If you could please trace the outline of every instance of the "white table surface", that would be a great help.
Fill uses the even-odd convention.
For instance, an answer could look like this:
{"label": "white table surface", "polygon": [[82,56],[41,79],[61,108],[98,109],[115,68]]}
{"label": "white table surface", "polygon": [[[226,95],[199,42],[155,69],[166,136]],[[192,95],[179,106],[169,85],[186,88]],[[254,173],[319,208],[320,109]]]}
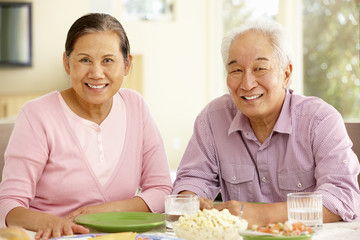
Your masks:
{"label": "white table surface", "polygon": [[[323,225],[323,229],[319,232],[314,235],[312,239],[313,240],[360,240],[360,220],[356,220],[358,221],[350,222],[345,222],[327,223]],[[166,235],[165,232],[165,227],[162,226],[150,231],[143,234],[146,234],[162,236],[173,236],[171,235]],[[34,239],[35,233],[36,232],[27,231],[27,232],[32,239]],[[239,237],[239,240],[241,240],[241,237]]]}

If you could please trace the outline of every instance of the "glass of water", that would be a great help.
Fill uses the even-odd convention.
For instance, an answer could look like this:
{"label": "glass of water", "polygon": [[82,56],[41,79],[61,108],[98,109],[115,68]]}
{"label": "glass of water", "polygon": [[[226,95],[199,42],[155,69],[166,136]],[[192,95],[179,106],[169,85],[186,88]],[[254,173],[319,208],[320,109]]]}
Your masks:
{"label": "glass of water", "polygon": [[317,231],[322,229],[323,221],[323,210],[322,195],[318,193],[308,192],[298,192],[292,193],[287,194],[287,199],[288,221],[292,223],[299,222],[304,223],[307,227],[311,227],[313,230]]}
{"label": "glass of water", "polygon": [[172,225],[178,221],[179,217],[184,215],[185,213],[187,214],[191,214],[195,213],[199,210],[200,206],[200,203],[199,196],[195,195],[187,194],[180,194],[176,195],[169,195],[165,196],[165,221],[166,229],[167,233],[173,233],[173,227]]}

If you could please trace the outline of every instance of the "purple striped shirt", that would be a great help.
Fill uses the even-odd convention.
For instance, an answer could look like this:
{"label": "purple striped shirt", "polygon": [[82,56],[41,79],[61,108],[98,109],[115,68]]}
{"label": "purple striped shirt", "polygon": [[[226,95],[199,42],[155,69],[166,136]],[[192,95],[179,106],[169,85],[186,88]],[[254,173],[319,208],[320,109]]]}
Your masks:
{"label": "purple striped shirt", "polygon": [[[322,194],[324,206],[347,222],[357,218],[360,207],[360,194],[357,179],[360,169],[359,162],[356,155],[351,149],[352,143],[348,135],[341,115],[330,105],[318,98],[295,95],[292,90],[288,90],[279,118],[271,134],[263,144],[258,141],[249,123],[248,118],[237,109],[229,95],[225,95],[209,103],[196,119],[194,132],[178,168],[173,193],[177,193],[184,190],[189,190],[205,198],[214,199],[220,190],[224,201],[233,200],[252,202],[285,202],[287,193],[302,191],[314,191]],[[250,153],[246,150],[245,145],[241,138],[241,133],[248,146]],[[257,169],[251,159],[250,154],[253,156]]]}

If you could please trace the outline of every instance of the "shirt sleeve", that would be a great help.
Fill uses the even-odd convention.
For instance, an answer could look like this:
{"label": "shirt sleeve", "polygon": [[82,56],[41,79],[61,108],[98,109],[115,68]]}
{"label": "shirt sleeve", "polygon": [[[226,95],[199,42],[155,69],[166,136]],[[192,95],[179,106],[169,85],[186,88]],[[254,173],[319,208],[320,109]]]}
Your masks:
{"label": "shirt sleeve", "polygon": [[186,190],[196,193],[199,196],[213,200],[219,192],[220,187],[219,184],[219,167],[218,167],[214,140],[206,113],[206,108],[197,118],[194,125],[194,132],[189,142],[179,166],[177,170],[177,177],[174,183],[173,195]]}
{"label": "shirt sleeve", "polygon": [[338,215],[345,221],[350,221],[356,219],[359,213],[360,203],[360,193],[357,179],[360,169],[357,157],[351,148],[352,143],[348,135],[343,121],[340,114],[337,112],[329,115],[314,125],[311,139],[312,139],[313,152],[316,164],[315,175],[317,182],[316,192],[320,192],[323,197],[323,203],[326,208],[332,212]]}
{"label": "shirt sleeve", "polygon": [[144,200],[152,212],[156,212],[160,213],[164,212],[164,197],[172,192],[172,184],[170,176],[170,171],[162,138],[158,129],[154,121],[149,112],[148,107],[144,104],[144,122],[143,129],[144,133],[143,146],[143,161],[140,186],[141,188],[141,192],[138,196]]}
{"label": "shirt sleeve", "polygon": [[9,211],[16,207],[23,207],[28,208],[30,202],[34,197],[37,183],[41,175],[47,160],[48,155],[46,146],[40,142],[46,143],[46,140],[42,141],[38,140],[46,137],[39,132],[35,130],[26,116],[23,110],[21,110],[17,119],[5,153],[5,163],[3,171],[3,180],[0,186],[0,227],[6,227],[5,219]]}

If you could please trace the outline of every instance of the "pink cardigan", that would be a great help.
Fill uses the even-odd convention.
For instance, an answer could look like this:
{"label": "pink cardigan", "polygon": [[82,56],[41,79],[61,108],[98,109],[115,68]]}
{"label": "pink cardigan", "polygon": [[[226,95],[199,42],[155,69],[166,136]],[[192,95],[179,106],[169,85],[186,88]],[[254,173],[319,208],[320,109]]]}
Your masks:
{"label": "pink cardigan", "polygon": [[92,171],[78,142],[73,134],[60,105],[56,91],[25,104],[19,114],[5,154],[5,162],[3,178],[0,187],[0,227],[5,227],[5,217],[11,209],[20,206],[39,211],[51,213],[61,217],[82,206],[99,204],[112,201],[132,198],[140,186],[142,190],[140,196],[153,212],[164,212],[164,196],[171,193],[172,187],[168,164],[161,136],[142,97],[134,91],[122,88],[119,92],[125,102],[127,114],[127,127],[122,156],[105,186],[102,187]]}

